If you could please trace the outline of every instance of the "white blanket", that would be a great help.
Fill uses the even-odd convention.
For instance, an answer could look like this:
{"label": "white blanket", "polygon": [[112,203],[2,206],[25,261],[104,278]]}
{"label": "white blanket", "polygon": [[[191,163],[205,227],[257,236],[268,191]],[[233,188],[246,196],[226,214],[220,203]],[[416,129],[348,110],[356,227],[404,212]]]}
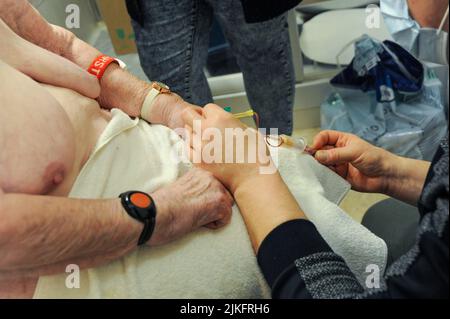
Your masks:
{"label": "white blanket", "polygon": [[[231,224],[217,231],[202,229],[175,242],[158,248],[141,247],[134,252],[108,265],[81,271],[79,288],[70,289],[65,286],[67,274],[40,277],[35,293],[34,298],[270,298],[270,292],[258,267],[243,220],[235,205]],[[69,196],[75,198],[116,198],[121,192],[134,189],[150,192],[176,180],[192,166],[175,160],[182,147],[182,142],[174,132],[162,126],[149,124],[138,120],[132,120],[121,111],[114,109],[112,119],[101,136],[92,155],[80,173]],[[386,261],[386,246],[383,241],[355,222],[339,209],[337,205],[349,189],[348,184],[332,172],[318,164],[310,156],[283,150],[279,155],[281,173],[308,216],[316,225],[331,247],[345,259],[361,279],[364,274],[360,272],[369,263],[377,264],[383,269]]]}

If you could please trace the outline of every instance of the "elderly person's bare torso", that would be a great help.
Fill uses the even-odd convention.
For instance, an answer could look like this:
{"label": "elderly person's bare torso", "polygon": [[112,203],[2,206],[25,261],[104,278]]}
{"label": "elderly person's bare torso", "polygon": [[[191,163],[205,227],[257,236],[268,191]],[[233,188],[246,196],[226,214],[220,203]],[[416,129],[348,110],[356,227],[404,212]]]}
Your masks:
{"label": "elderly person's bare torso", "polygon": [[[82,96],[71,90],[44,85],[39,85],[19,72],[12,72],[8,69],[8,81],[2,82],[2,99],[10,102],[2,106],[2,114],[0,118],[0,189],[6,193],[18,193],[59,196],[67,196],[76,178],[89,156],[98,138],[108,123],[111,117],[109,112],[101,109],[96,101]],[[32,297],[38,276],[4,274],[0,273],[0,297]],[[4,96],[4,92],[18,95],[14,99]],[[0,65],[0,70],[5,76],[5,66]],[[22,103],[17,103],[18,97]]]}

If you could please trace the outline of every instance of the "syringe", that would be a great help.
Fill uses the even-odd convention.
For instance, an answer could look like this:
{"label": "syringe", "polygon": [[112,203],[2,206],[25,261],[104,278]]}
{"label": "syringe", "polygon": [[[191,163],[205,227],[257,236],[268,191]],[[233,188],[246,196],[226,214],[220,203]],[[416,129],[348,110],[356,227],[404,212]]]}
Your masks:
{"label": "syringe", "polygon": [[[306,139],[302,137],[292,137],[285,135],[268,135],[265,137],[267,145],[274,147],[279,147],[283,145],[299,150],[301,152],[306,152],[309,154],[313,155],[314,151],[308,147]],[[257,121],[257,127],[259,121],[257,113],[250,109],[245,112],[232,114],[235,118],[240,119],[248,117],[254,117],[256,123]],[[227,107],[224,109],[228,112],[231,112],[231,107]]]}
{"label": "syringe", "polygon": [[307,142],[305,138],[301,137],[292,137],[285,135],[269,135],[266,137],[266,141],[270,146],[275,147],[279,147],[283,145],[289,147],[294,148],[300,151],[300,152],[304,152],[307,148]]}

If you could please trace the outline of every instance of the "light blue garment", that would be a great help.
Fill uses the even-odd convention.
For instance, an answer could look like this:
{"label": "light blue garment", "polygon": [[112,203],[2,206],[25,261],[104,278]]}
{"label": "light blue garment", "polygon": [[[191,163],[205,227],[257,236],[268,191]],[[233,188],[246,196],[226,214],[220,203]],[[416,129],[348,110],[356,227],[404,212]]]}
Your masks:
{"label": "light blue garment", "polygon": [[[442,95],[444,98],[444,108],[446,112],[446,117],[448,116],[449,100],[449,94],[448,49],[448,33],[442,30],[438,30],[430,28],[421,28],[419,24],[410,16],[408,4],[407,0],[380,0],[380,8],[386,25],[395,41],[406,49],[429,67],[434,70],[442,83]],[[443,12],[443,18],[441,24],[448,18],[448,8],[446,13]]]}
{"label": "light blue garment", "polygon": [[394,40],[407,50],[413,53],[416,49],[417,39],[419,35],[420,25],[410,17],[407,0],[380,0],[380,8],[384,18],[385,23]]}
{"label": "light blue garment", "polygon": [[448,65],[448,33],[444,31],[437,32],[439,30],[428,28],[422,28],[419,35],[416,48],[419,59],[423,61],[430,62],[437,64],[444,65]]}
{"label": "light blue garment", "polygon": [[[407,0],[380,0],[380,8],[384,18],[385,24],[396,42],[413,54],[420,60],[444,65],[448,65],[448,33],[444,31],[431,28],[423,28],[410,16],[408,4]],[[443,20],[448,18],[448,12],[442,12]]]}

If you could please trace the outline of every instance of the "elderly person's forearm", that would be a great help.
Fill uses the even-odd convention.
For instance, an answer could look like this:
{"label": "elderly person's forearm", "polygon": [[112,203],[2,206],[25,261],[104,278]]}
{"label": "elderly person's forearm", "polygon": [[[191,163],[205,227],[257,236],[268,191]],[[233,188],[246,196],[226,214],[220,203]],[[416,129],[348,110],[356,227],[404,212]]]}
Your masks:
{"label": "elderly person's forearm", "polygon": [[[57,54],[77,64],[86,71],[93,60],[101,54],[98,50],[78,38],[71,32],[61,27],[49,24],[26,0],[2,0],[0,4],[0,16],[11,29],[23,38],[39,46]],[[141,108],[146,96],[151,89],[150,84],[137,78],[128,72],[122,69],[116,64],[111,64],[106,70],[100,82],[101,92],[98,101],[104,108],[119,108],[132,116],[140,116]],[[178,124],[173,122],[174,113],[182,110],[188,105],[175,95],[161,95],[156,98],[151,114],[145,119],[151,122],[166,125],[173,128]],[[170,105],[169,111],[165,106]]]}
{"label": "elderly person's forearm", "polygon": [[[20,37],[9,28],[0,17],[0,36],[4,45],[0,46],[0,59],[8,64],[15,69],[31,77],[39,82],[72,89],[83,95],[93,98],[97,98],[100,93],[100,86],[96,78],[74,63],[54,53],[40,47]],[[39,56],[39,63],[31,63],[31,61],[35,61]]]}
{"label": "elderly person's forearm", "polygon": [[[64,57],[74,62],[86,70],[95,58],[101,54],[98,50],[77,38],[73,33],[63,28],[49,24],[26,0],[5,0],[0,3],[0,16],[12,30],[25,39],[39,46]],[[146,90],[145,84],[126,72],[122,70],[117,66],[111,66],[105,73],[101,83],[102,90],[99,101],[102,106],[111,108],[114,107],[126,109],[130,115],[139,116],[140,106],[145,98]]]}
{"label": "elderly person's forearm", "polygon": [[[8,272],[24,270],[34,270],[65,262],[67,265],[77,260],[94,260],[98,264],[98,256],[104,256],[107,261],[124,255],[135,248],[143,225],[129,217],[122,207],[119,199],[107,200],[84,200],[63,198],[13,194],[2,194],[0,198],[0,214],[2,222],[0,226],[0,272]],[[85,266],[92,266],[88,262]]]}

